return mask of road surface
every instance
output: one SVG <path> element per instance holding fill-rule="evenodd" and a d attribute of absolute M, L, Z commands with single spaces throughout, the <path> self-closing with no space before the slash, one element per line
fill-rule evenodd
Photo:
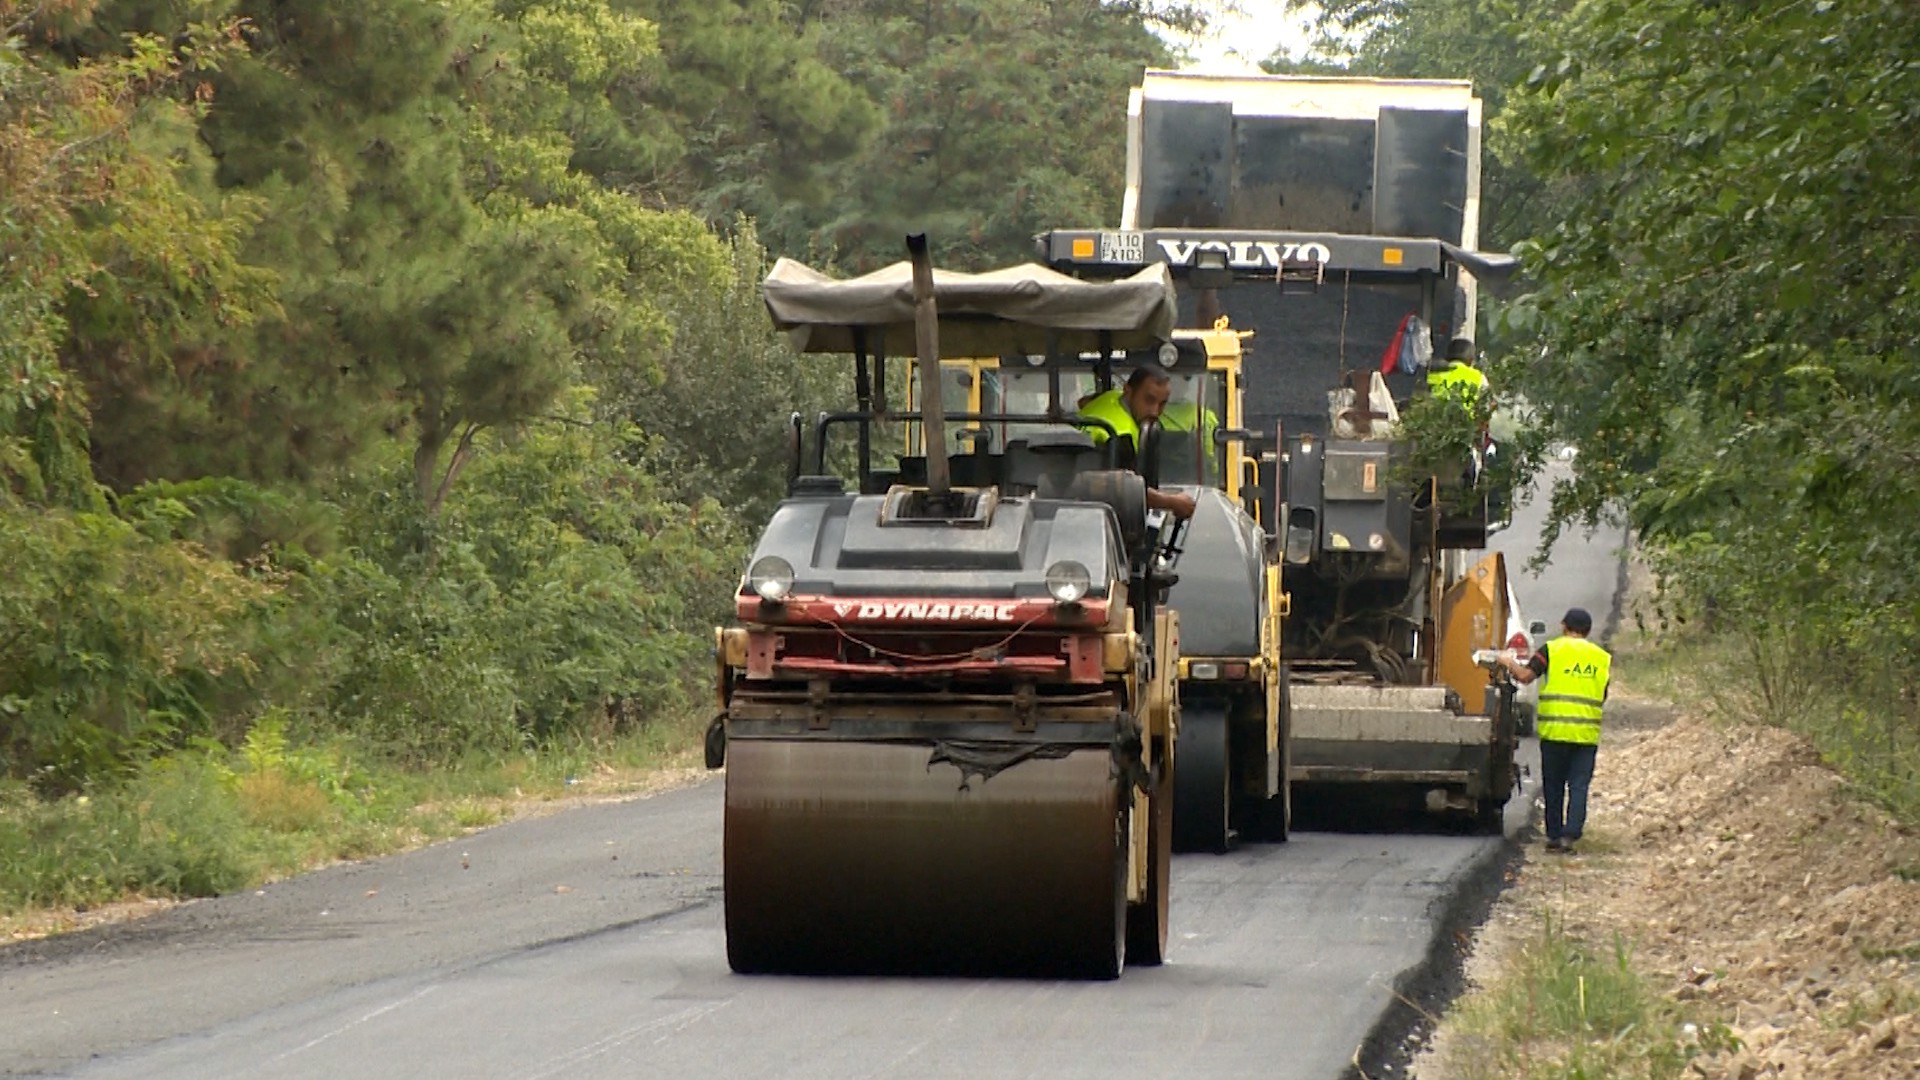
<path fill-rule="evenodd" d="M 1586 607 L 1595 620 L 1595 638 L 1604 645 L 1612 636 L 1620 619 L 1629 536 L 1623 524 L 1589 530 L 1579 525 L 1569 525 L 1549 553 L 1550 563 L 1539 575 L 1525 568 L 1536 553 L 1545 516 L 1544 505 L 1553 480 L 1569 475 L 1569 464 L 1551 461 L 1538 480 L 1538 492 L 1532 500 L 1518 504 L 1511 527 L 1495 536 L 1490 546 L 1506 555 L 1510 578 L 1526 620 L 1546 623 L 1549 637 L 1558 633 L 1558 621 L 1569 607 Z"/>

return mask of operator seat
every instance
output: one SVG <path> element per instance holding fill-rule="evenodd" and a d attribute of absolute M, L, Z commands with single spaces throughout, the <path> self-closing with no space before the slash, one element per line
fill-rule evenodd
<path fill-rule="evenodd" d="M 1064 498 L 1080 473 L 1101 468 L 1102 456 L 1089 434 L 1076 429 L 1063 428 L 1056 430 L 1040 430 L 1009 442 L 1005 451 L 1004 478 L 1010 493 L 1031 494 L 1043 498 Z"/>

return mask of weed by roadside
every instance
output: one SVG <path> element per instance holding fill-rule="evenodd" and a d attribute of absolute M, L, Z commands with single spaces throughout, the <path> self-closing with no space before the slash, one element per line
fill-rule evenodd
<path fill-rule="evenodd" d="M 147 762 L 121 782 L 51 801 L 36 798 L 25 783 L 0 784 L 0 941 L 63 929 L 94 909 L 134 899 L 182 899 L 230 892 L 341 860 L 386 854 L 510 820 L 532 808 L 576 797 L 606 796 L 641 787 L 662 768 L 691 762 L 699 728 L 692 718 L 655 723 L 610 739 L 568 741 L 515 753 L 474 753 L 430 771 L 411 770 L 363 755 L 347 740 L 317 745 L 294 741 L 278 719 L 270 715 L 256 724 L 237 752 L 210 742 Z"/>
<path fill-rule="evenodd" d="M 1458 1008 L 1448 1064 L 1456 1080 L 1513 1080 L 1517 1078 L 1661 1078 L 1678 1076 L 1695 1054 L 1731 1048 L 1735 1040 L 1724 1024 L 1696 1022 L 1672 1001 L 1655 992 L 1634 968 L 1631 943 L 1619 935 L 1599 944 L 1574 935 L 1551 911 L 1535 913 L 1536 929 L 1515 951 L 1496 978 L 1464 999 Z"/>

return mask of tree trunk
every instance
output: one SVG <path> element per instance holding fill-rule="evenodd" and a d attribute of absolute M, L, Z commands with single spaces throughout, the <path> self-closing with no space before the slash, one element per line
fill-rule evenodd
<path fill-rule="evenodd" d="M 416 493 L 429 517 L 436 516 L 439 504 L 438 463 L 439 454 L 446 440 L 443 431 L 423 424 L 414 455 L 413 466 Z"/>

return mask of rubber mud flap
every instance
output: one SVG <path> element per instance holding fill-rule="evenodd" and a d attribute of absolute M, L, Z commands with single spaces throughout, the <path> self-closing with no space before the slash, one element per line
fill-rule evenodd
<path fill-rule="evenodd" d="M 1227 716 L 1224 704 L 1195 702 L 1182 704 L 1177 751 L 1173 807 L 1173 849 L 1178 852 L 1225 853 L 1231 846 L 1230 818 L 1231 788 L 1229 769 Z"/>
<path fill-rule="evenodd" d="M 1054 758 L 1027 759 L 986 779 L 966 779 L 952 763 L 932 763 L 929 745 L 749 739 L 728 745 L 723 859 L 727 949 L 731 968 L 742 973 L 1030 975 L 1111 978 L 1118 976 L 1125 948 L 1125 817 L 1110 748 L 1089 748 Z"/>
<path fill-rule="evenodd" d="M 707 728 L 704 738 L 704 764 L 709 770 L 722 768 L 725 764 L 727 740 L 725 723 L 726 717 L 724 713 L 714 717 Z"/>

